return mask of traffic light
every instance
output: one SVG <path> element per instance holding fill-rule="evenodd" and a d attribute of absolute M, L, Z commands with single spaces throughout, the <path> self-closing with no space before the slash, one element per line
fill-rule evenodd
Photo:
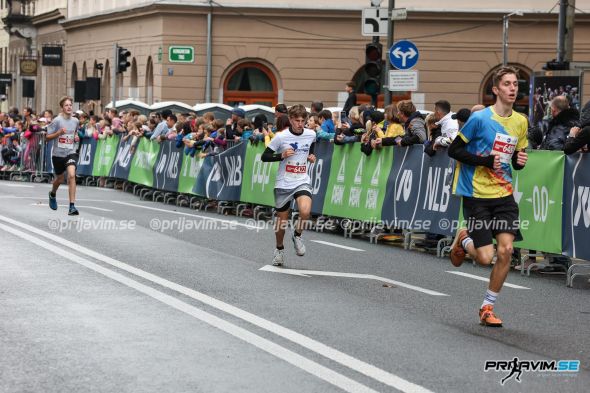
<path fill-rule="evenodd" d="M 117 65 L 117 71 L 118 73 L 122 73 L 126 71 L 129 66 L 131 65 L 127 58 L 131 55 L 130 50 L 129 52 L 126 48 L 118 47 L 117 48 L 117 57 L 116 61 Z"/>
<path fill-rule="evenodd" d="M 376 42 L 372 42 L 368 44 L 367 43 L 365 53 L 366 54 L 365 61 L 364 70 L 367 76 L 367 77 L 364 83 L 364 92 L 372 96 L 378 95 L 381 89 L 381 76 L 383 67 L 382 52 L 382 44 Z"/>

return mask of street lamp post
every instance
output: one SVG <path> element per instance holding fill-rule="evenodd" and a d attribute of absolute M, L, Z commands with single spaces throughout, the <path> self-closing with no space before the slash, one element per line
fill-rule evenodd
<path fill-rule="evenodd" d="M 503 16 L 503 65 L 506 66 L 508 62 L 508 36 L 509 22 L 509 18 L 514 15 L 522 16 L 524 12 L 520 11 L 516 11 L 509 14 Z"/>

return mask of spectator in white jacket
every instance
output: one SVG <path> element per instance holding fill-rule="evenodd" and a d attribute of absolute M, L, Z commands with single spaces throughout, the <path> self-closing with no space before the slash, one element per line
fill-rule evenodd
<path fill-rule="evenodd" d="M 457 120 L 452 117 L 454 113 L 451 110 L 451 106 L 449 102 L 445 100 L 440 100 L 435 103 L 434 115 L 436 120 L 435 124 L 441 128 L 441 136 L 437 137 L 434 143 L 434 147 L 435 151 L 439 147 L 448 147 L 457 135 L 459 128 Z"/>

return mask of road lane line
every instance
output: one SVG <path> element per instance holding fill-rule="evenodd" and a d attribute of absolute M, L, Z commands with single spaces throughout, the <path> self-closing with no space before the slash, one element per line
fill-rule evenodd
<path fill-rule="evenodd" d="M 258 226 L 241 223 L 235 220 L 228 220 L 205 216 L 187 213 L 157 208 L 152 207 L 148 206 L 142 206 L 131 203 L 124 202 L 120 201 L 113 201 L 113 203 L 138 208 L 167 213 L 192 217 L 221 222 L 239 226 L 244 227 L 248 229 L 253 229 L 257 230 L 261 229 Z"/>
<path fill-rule="evenodd" d="M 359 392 L 376 393 L 378 392 L 349 378 L 281 346 L 207 312 L 148 286 L 133 280 L 123 275 L 96 264 L 86 259 L 66 251 L 59 247 L 46 242 L 26 233 L 0 223 L 0 228 L 9 233 L 29 241 L 35 246 L 41 247 L 104 276 L 135 290 L 193 317 L 260 349 L 301 369 L 345 391 L 353 393 Z"/>
<path fill-rule="evenodd" d="M 325 241 L 317 240 L 311 240 L 309 241 L 313 242 L 330 246 L 344 249 L 352 251 L 363 252 L 366 250 L 351 247 L 345 246 L 338 244 Z"/>
<path fill-rule="evenodd" d="M 0 220 L 22 228 L 67 247 L 132 274 L 177 292 L 241 319 L 321 355 L 331 360 L 403 392 L 427 393 L 431 391 L 423 387 L 335 349 L 313 339 L 277 324 L 200 292 L 193 290 L 129 265 L 107 256 L 89 249 L 83 246 L 16 220 L 0 215 Z"/>
<path fill-rule="evenodd" d="M 32 185 L 19 184 L 15 184 L 5 183 L 3 181 L 2 185 L 7 187 L 20 188 L 34 188 L 34 186 Z"/>
<path fill-rule="evenodd" d="M 291 274 L 299 276 L 323 276 L 336 277 L 353 278 L 368 279 L 392 284 L 401 287 L 434 296 L 449 296 L 449 295 L 435 291 L 390 279 L 373 275 L 367 274 L 350 273 L 307 270 L 300 270 L 266 265 L 258 270 L 265 271 L 286 274 Z"/>
<path fill-rule="evenodd" d="M 0 199 L 30 199 L 37 200 L 41 199 L 43 200 L 47 200 L 48 196 L 48 194 L 47 193 L 37 196 L 24 196 L 4 195 L 0 195 Z M 108 200 L 94 199 L 78 199 L 77 197 L 76 201 L 91 202 L 106 202 L 110 203 L 115 201 Z"/>
<path fill-rule="evenodd" d="M 93 209 L 96 210 L 108 212 L 113 212 L 113 210 L 109 209 L 94 207 L 92 206 L 76 205 L 77 208 Z M 40 203 L 33 203 L 32 206 L 35 206 L 48 207 L 48 204 Z M 60 207 L 69 207 L 69 205 L 68 205 L 62 204 L 64 205 L 57 205 Z"/>
<path fill-rule="evenodd" d="M 447 271 L 445 272 L 473 279 L 486 282 L 489 282 L 489 278 L 482 277 L 475 275 L 467 273 L 455 271 Z M 522 286 L 516 285 L 517 284 L 504 283 L 503 286 L 518 289 L 530 289 L 530 288 Z"/>

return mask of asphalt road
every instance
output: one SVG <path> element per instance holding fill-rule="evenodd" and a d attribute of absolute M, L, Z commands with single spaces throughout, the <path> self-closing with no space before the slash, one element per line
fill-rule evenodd
<path fill-rule="evenodd" d="M 287 265 L 282 269 L 269 269 L 275 238 L 271 228 L 257 229 L 246 219 L 143 201 L 131 194 L 115 190 L 78 187 L 78 217 L 67 217 L 66 188 L 58 190 L 59 211 L 51 211 L 47 205 L 48 184 L 0 182 L 0 392 L 329 392 L 333 391 L 474 392 L 587 392 L 590 385 L 590 297 L 587 290 L 567 289 L 564 277 L 523 277 L 512 271 L 495 307 L 505 327 L 496 329 L 479 326 L 477 312 L 484 296 L 489 269 L 468 264 L 454 269 L 449 261 L 426 254 L 326 233 L 305 232 L 306 256 L 296 257 L 290 239 L 286 239 Z M 513 376 L 503 387 L 500 382 L 510 371 L 483 371 L 487 360 L 510 361 L 517 357 L 521 360 L 580 360 L 578 372 L 535 372 L 524 370 L 518 383 Z"/>

